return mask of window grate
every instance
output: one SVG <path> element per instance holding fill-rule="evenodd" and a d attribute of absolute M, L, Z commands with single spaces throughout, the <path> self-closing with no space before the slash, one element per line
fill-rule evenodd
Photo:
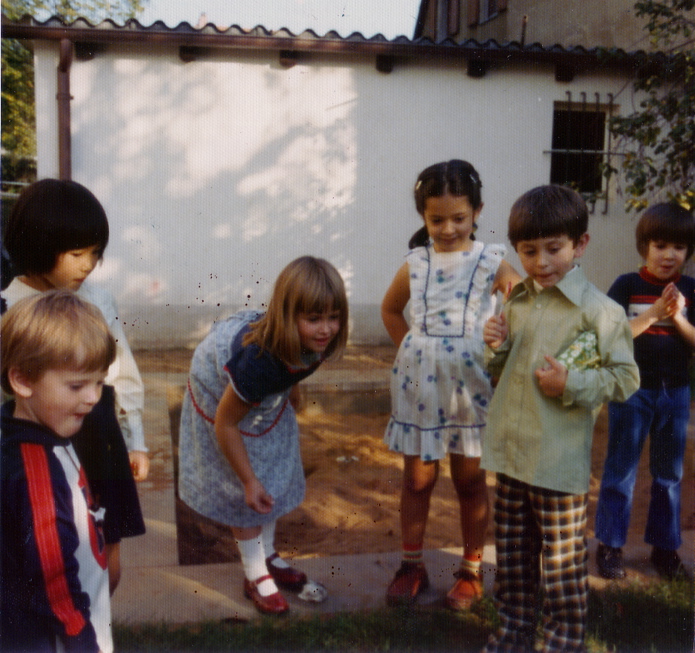
<path fill-rule="evenodd" d="M 550 176 L 551 183 L 571 186 L 584 195 L 590 203 L 593 212 L 597 200 L 602 198 L 604 202 L 604 214 L 608 209 L 608 190 L 604 170 L 612 155 L 617 154 L 611 151 L 610 134 L 607 128 L 608 121 L 614 110 L 612 94 L 608 94 L 607 101 L 601 102 L 600 94 L 596 93 L 594 102 L 587 102 L 587 93 L 581 92 L 579 101 L 573 101 L 571 92 L 567 90 L 567 100 L 563 102 L 556 102 L 554 106 L 551 148 L 543 152 L 551 155 Z"/>

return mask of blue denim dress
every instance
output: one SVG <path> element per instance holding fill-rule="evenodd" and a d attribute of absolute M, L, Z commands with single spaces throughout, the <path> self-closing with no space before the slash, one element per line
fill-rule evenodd
<path fill-rule="evenodd" d="M 255 311 L 243 311 L 216 324 L 194 353 L 182 410 L 180 430 L 180 466 L 179 493 L 182 500 L 200 514 L 233 527 L 254 527 L 273 521 L 297 507 L 304 498 L 305 482 L 300 452 L 298 427 L 294 410 L 288 399 L 292 386 L 315 370 L 319 361 L 308 361 L 307 366 L 300 369 L 290 369 L 280 361 L 268 355 L 242 351 L 241 337 L 251 323 L 263 316 Z M 251 409 L 239 424 L 249 459 L 257 477 L 274 500 L 273 510 L 266 514 L 259 513 L 246 506 L 243 486 L 219 448 L 214 427 L 216 408 L 223 393 L 230 382 L 242 399 L 251 405 Z"/>

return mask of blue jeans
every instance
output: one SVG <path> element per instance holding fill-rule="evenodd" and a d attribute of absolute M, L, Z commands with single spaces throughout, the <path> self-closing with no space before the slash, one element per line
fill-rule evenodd
<path fill-rule="evenodd" d="M 651 494 L 645 536 L 645 543 L 667 550 L 676 550 L 681 546 L 680 511 L 681 484 L 690 402 L 690 388 L 685 386 L 676 388 L 640 389 L 625 403 L 609 403 L 609 442 L 600 490 L 595 523 L 596 537 L 606 546 L 621 547 L 626 543 L 633 493 L 639 460 L 647 435 L 650 434 L 649 465 L 652 478 Z"/>

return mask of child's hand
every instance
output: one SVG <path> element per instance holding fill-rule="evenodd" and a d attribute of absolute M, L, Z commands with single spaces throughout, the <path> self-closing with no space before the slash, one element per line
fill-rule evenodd
<path fill-rule="evenodd" d="M 550 355 L 545 355 L 545 359 L 549 365 L 539 368 L 535 372 L 541 391 L 548 397 L 561 397 L 565 388 L 568 375 L 567 368 Z"/>
<path fill-rule="evenodd" d="M 685 303 L 685 299 L 678 290 L 674 283 L 670 282 L 664 289 L 661 295 L 654 303 L 651 309 L 653 312 L 654 317 L 657 321 L 672 317 L 681 310 Z"/>
<path fill-rule="evenodd" d="M 502 312 L 501 314 L 490 317 L 485 323 L 483 331 L 483 338 L 485 343 L 492 348 L 495 349 L 499 348 L 506 340 L 508 335 L 508 327 L 505 316 Z"/>
<path fill-rule="evenodd" d="M 667 285 L 662 294 L 662 297 L 665 303 L 665 311 L 667 316 L 673 318 L 676 314 L 680 313 L 685 306 L 685 297 L 678 289 L 673 282 L 672 282 Z"/>
<path fill-rule="evenodd" d="M 274 504 L 274 499 L 265 489 L 258 479 L 254 478 L 245 485 L 245 500 L 247 505 L 255 511 L 262 514 L 266 514 L 270 512 Z"/>
<path fill-rule="evenodd" d="M 130 451 L 129 454 L 130 465 L 134 480 L 138 482 L 146 480 L 149 473 L 149 459 L 146 453 L 142 451 Z"/>

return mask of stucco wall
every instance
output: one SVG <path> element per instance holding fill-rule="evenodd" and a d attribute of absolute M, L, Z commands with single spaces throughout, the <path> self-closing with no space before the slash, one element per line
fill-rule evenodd
<path fill-rule="evenodd" d="M 277 53 L 214 53 L 197 62 L 182 64 L 175 48 L 154 51 L 112 48 L 90 61 L 76 61 L 72 68 L 73 178 L 91 188 L 107 208 L 112 234 L 103 264 L 93 274 L 93 279 L 108 286 L 117 297 L 133 346 L 172 346 L 198 342 L 214 317 L 243 305 L 260 306 L 267 298 L 276 274 L 290 260 L 305 253 L 325 257 L 335 264 L 346 279 L 353 315 L 352 341 L 384 342 L 388 339 L 379 317 L 379 303 L 406 250 L 408 238 L 422 224 L 412 202 L 411 188 L 419 171 L 431 163 L 455 157 L 469 159 L 481 172 L 485 205 L 478 234 L 483 241 L 506 241 L 506 221 L 512 201 L 529 187 L 548 182 L 553 101 L 566 99 L 566 91 L 616 95 L 626 82 L 618 76 L 578 77 L 570 84 L 555 83 L 552 68 L 511 66 L 491 70 L 482 80 L 467 77 L 464 64 L 412 62 L 387 74 L 378 73 L 371 58 L 318 56 L 286 70 L 278 64 Z M 592 242 L 583 261 L 589 277 L 604 291 L 615 276 L 639 263 L 632 244 L 634 217 L 623 214 L 621 201 L 613 196 L 607 216 L 598 211 L 591 221 Z M 51 44 L 36 44 L 39 160 L 39 177 L 57 175 L 55 88 L 57 52 Z"/>

